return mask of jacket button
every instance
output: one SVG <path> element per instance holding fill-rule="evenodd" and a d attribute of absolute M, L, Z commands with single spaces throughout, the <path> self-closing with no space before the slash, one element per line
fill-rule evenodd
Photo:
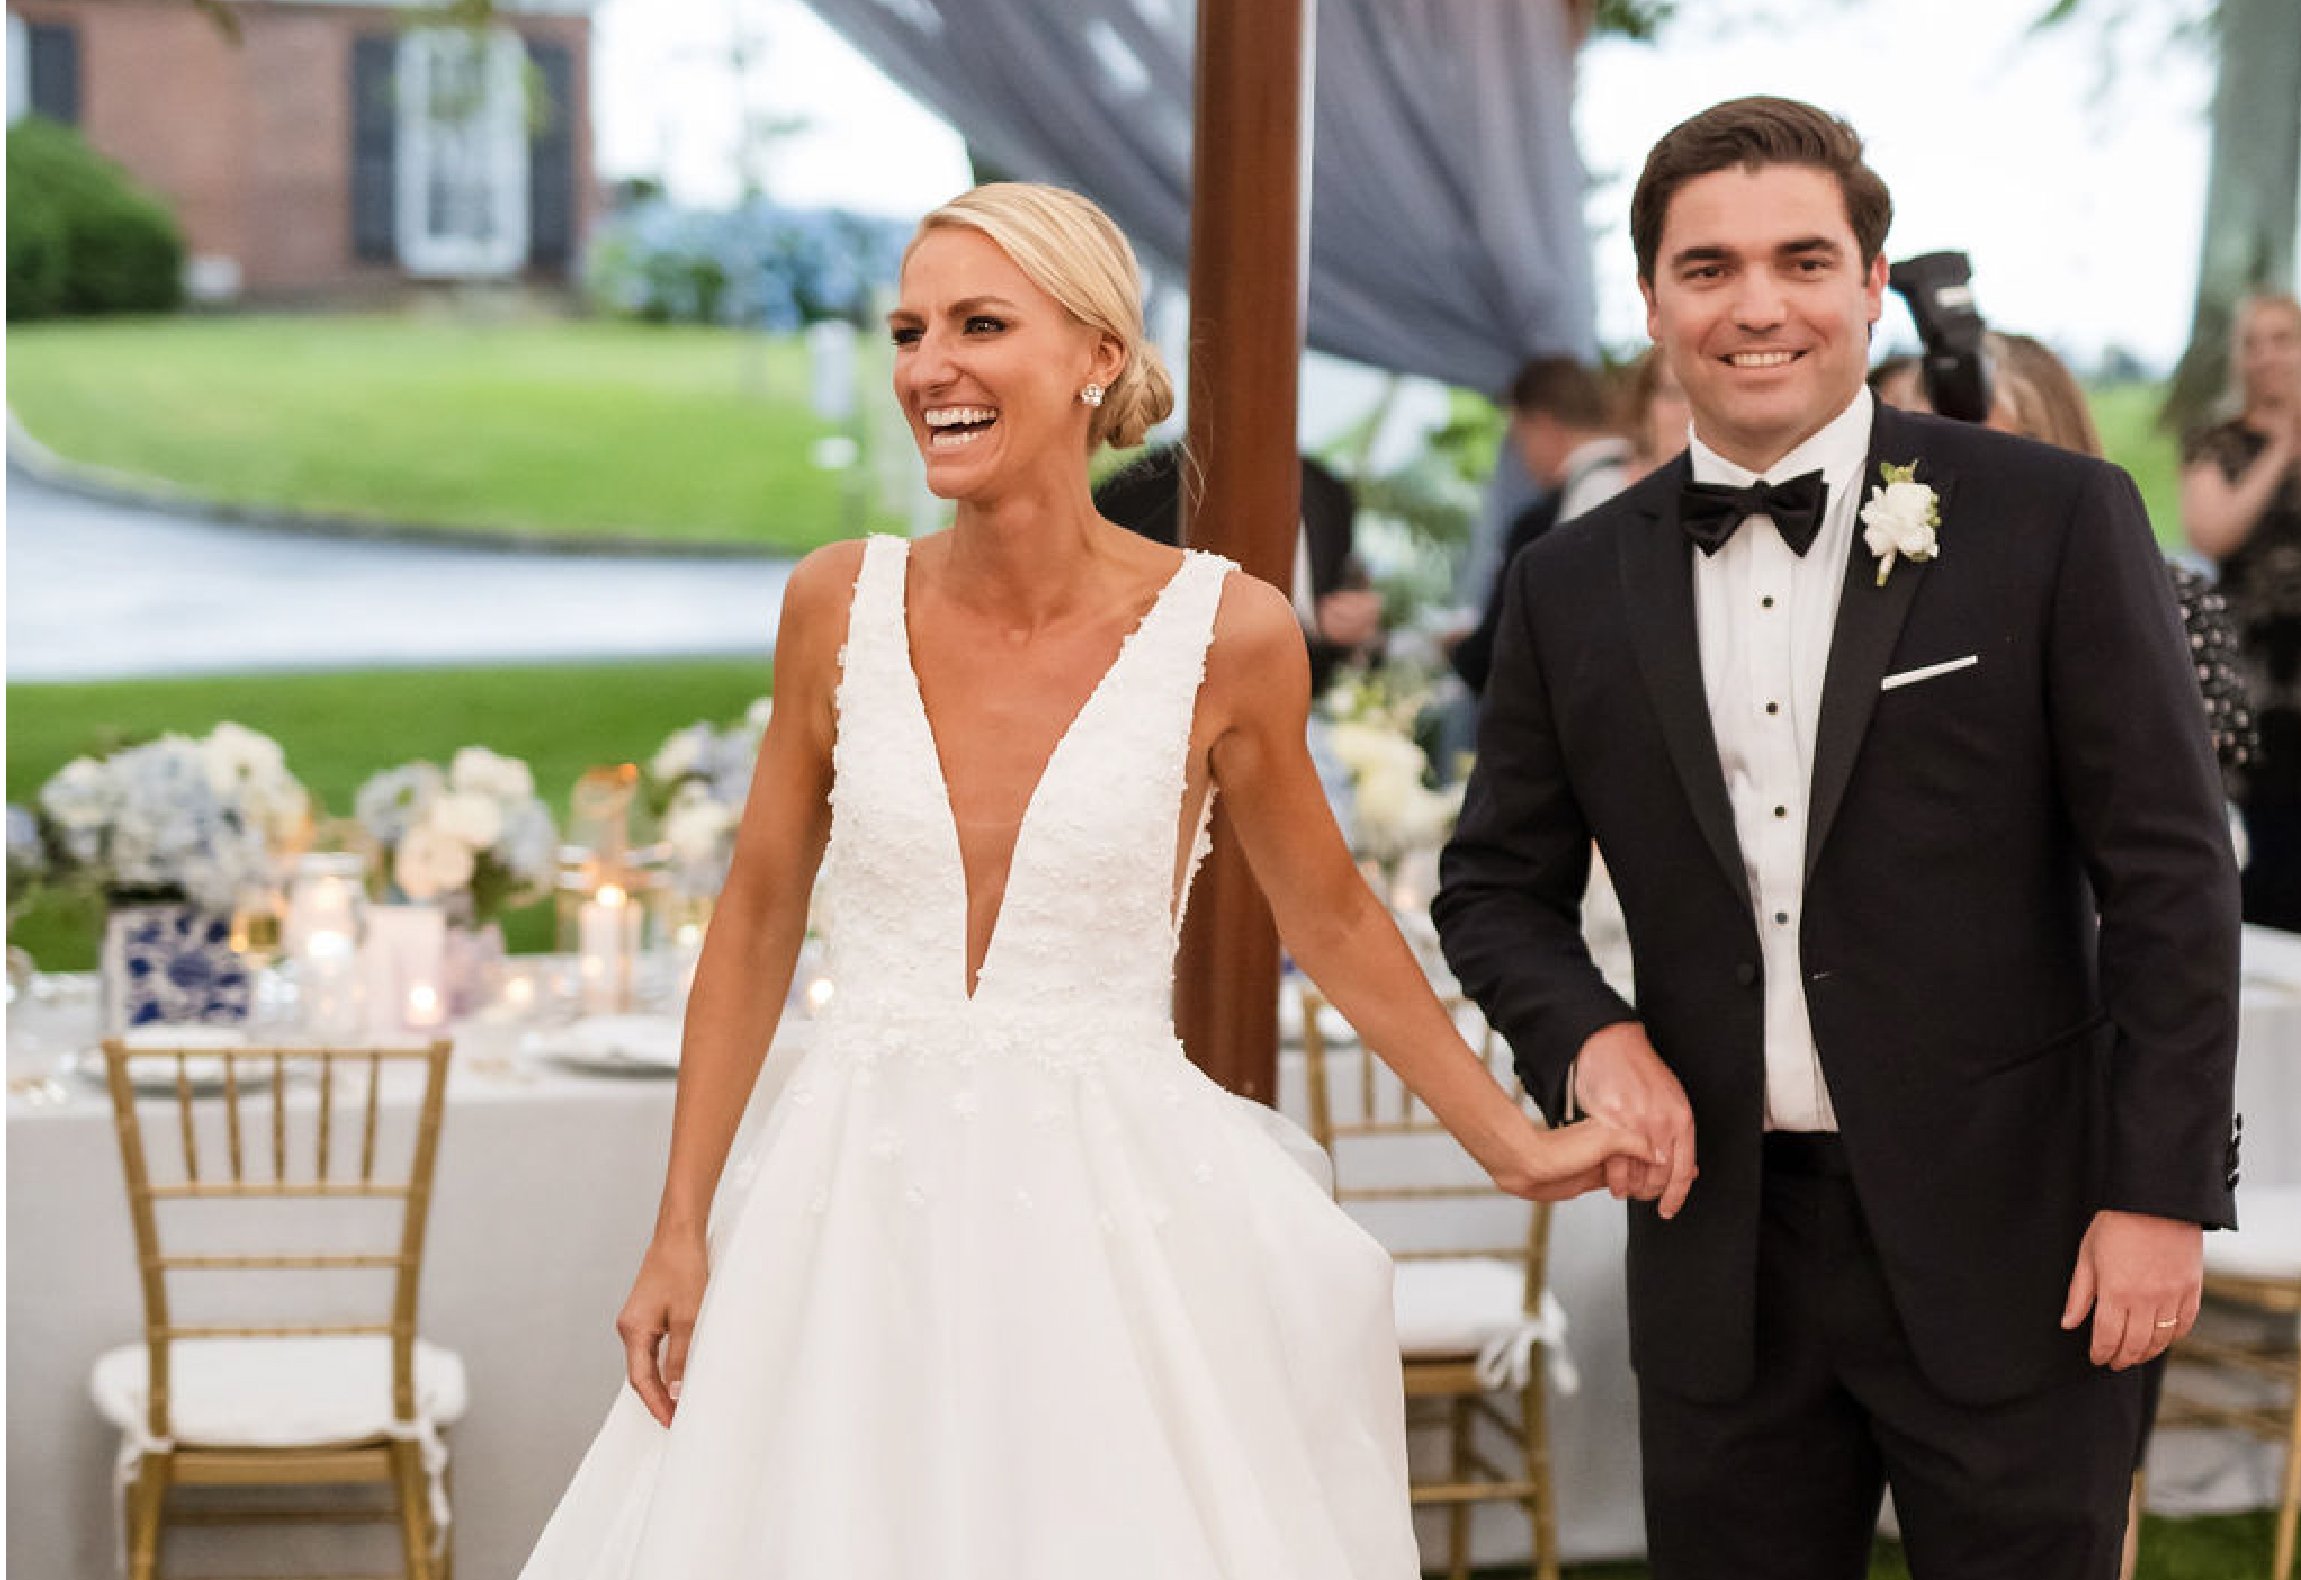
<path fill-rule="evenodd" d="M 1759 979 L 1759 971 L 1755 964 L 1746 961 L 1736 964 L 1734 975 L 1738 984 L 1745 987 L 1753 986 Z"/>

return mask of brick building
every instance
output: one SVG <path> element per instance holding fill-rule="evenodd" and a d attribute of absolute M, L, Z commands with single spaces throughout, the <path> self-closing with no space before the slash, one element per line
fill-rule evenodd
<path fill-rule="evenodd" d="M 593 0 L 497 0 L 494 23 L 483 31 L 428 25 L 415 6 L 334 0 L 231 0 L 208 10 L 180 0 L 7 0 L 8 116 L 39 113 L 67 123 L 171 205 L 185 233 L 189 292 L 203 299 L 322 300 L 375 294 L 421 279 L 566 279 L 593 209 L 588 56 Z"/>

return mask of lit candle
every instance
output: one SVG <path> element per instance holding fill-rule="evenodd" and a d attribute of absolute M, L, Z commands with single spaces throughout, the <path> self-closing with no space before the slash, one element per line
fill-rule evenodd
<path fill-rule="evenodd" d="M 307 1032 L 321 1038 L 342 1038 L 358 1034 L 362 1019 L 360 968 L 355 939 L 349 931 L 316 927 L 304 934 L 299 955 L 299 986 L 302 1018 Z"/>
<path fill-rule="evenodd" d="M 439 990 L 430 983 L 418 982 L 408 987 L 405 1015 L 406 1024 L 411 1028 L 426 1029 L 437 1027 L 444 1019 L 444 1008 Z"/>
<path fill-rule="evenodd" d="M 578 913 L 578 967 L 583 983 L 583 1007 L 588 1011 L 613 1012 L 627 1007 L 631 969 L 636 948 L 639 914 L 620 885 L 603 884 Z"/>

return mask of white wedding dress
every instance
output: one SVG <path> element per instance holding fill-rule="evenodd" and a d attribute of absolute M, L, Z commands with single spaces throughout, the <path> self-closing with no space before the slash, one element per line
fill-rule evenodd
<path fill-rule="evenodd" d="M 903 541 L 873 538 L 856 584 L 839 688 L 832 827 L 821 888 L 834 996 L 748 1151 L 731 1166 L 714 1220 L 710 1277 L 673 1426 L 660 1429 L 625 1387 L 524 1571 L 528 1580 L 1405 1580 L 1419 1572 L 1407 1501 L 1402 1395 L 1386 1254 L 1333 1204 L 1300 1156 L 1301 1132 L 1211 1083 L 1183 1056 L 1169 1017 L 1186 745 L 1227 560 L 1189 555 L 1061 738 L 1026 809 L 976 993 L 965 991 L 966 903 L 956 828 L 907 644 Z"/>

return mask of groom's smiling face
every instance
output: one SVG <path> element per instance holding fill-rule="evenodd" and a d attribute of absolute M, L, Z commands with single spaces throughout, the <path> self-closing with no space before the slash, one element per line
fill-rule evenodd
<path fill-rule="evenodd" d="M 1640 282 L 1648 307 L 1648 330 L 1687 393 L 1696 434 L 1718 454 L 1760 473 L 1840 413 L 1861 385 L 1867 370 L 1870 327 L 1880 315 L 1888 265 L 1882 255 L 1863 261 L 1837 180 L 1821 168 L 1781 164 L 1717 171 L 1688 180 L 1668 201 L 1651 279 Z"/>

